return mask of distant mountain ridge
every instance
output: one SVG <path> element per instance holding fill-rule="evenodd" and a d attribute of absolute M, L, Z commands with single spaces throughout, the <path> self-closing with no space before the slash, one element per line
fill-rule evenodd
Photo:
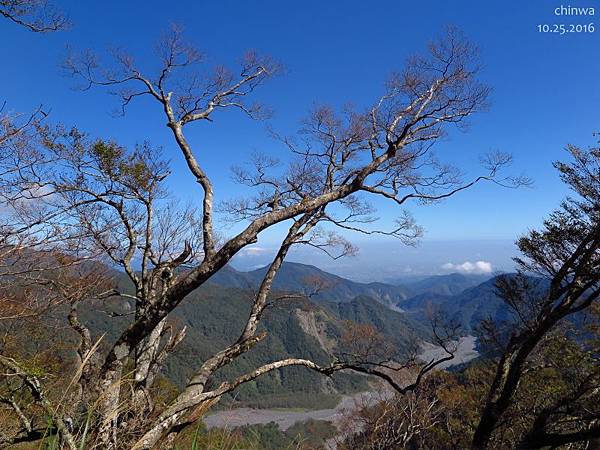
<path fill-rule="evenodd" d="M 362 283 L 349 280 L 327 272 L 310 265 L 286 262 L 276 277 L 273 286 L 275 290 L 298 292 L 308 292 L 317 280 L 322 280 L 327 287 L 311 298 L 338 315 L 353 320 L 353 316 L 362 308 L 361 316 L 376 321 L 379 313 L 368 303 L 368 299 L 374 300 L 388 308 L 400 313 L 406 326 L 412 329 L 426 329 L 429 325 L 428 309 L 432 307 L 446 318 L 461 325 L 463 334 L 472 333 L 479 323 L 488 319 L 499 322 L 513 320 L 512 311 L 496 293 L 496 276 L 453 273 L 446 275 L 437 275 L 414 281 L 408 281 L 402 285 L 394 285 L 383 283 Z M 266 271 L 266 267 L 248 272 L 241 272 L 227 266 L 210 280 L 214 283 L 226 286 L 252 288 L 258 286 Z"/>
<path fill-rule="evenodd" d="M 409 289 L 413 295 L 420 295 L 425 293 L 443 295 L 455 295 L 460 293 L 469 288 L 474 287 L 489 280 L 493 276 L 486 274 L 471 274 L 467 275 L 458 273 L 453 273 L 445 275 L 438 275 L 427 277 L 417 281 L 400 284 Z"/>
<path fill-rule="evenodd" d="M 324 300 L 334 302 L 348 302 L 359 296 L 368 296 L 393 309 L 401 305 L 403 301 L 421 294 L 430 293 L 445 295 L 454 295 L 479 284 L 491 277 L 483 275 L 465 275 L 456 273 L 429 277 L 425 279 L 401 285 L 394 285 L 380 282 L 364 283 L 357 282 L 329 273 L 311 265 L 292 262 L 284 262 L 274 280 L 272 289 L 310 294 L 313 300 Z M 246 272 L 239 271 L 230 266 L 226 266 L 210 278 L 210 282 L 224 286 L 250 289 L 258 287 L 269 266 Z M 318 284 L 322 285 L 316 294 L 313 293 Z"/>
<path fill-rule="evenodd" d="M 460 324 L 465 333 L 471 333 L 481 321 L 490 318 L 497 322 L 510 319 L 510 311 L 508 307 L 497 294 L 495 286 L 496 278 L 493 278 L 452 295 L 445 295 L 434 291 L 420 294 L 399 303 L 398 306 L 416 321 L 421 322 L 427 320 L 428 310 L 432 309 L 442 314 L 445 319 Z"/>
<path fill-rule="evenodd" d="M 358 283 L 324 271 L 314 266 L 298 263 L 287 262 L 282 265 L 273 282 L 273 290 L 296 292 L 310 295 L 313 300 L 324 300 L 336 302 L 348 302 L 358 296 L 368 296 L 387 306 L 392 307 L 409 296 L 410 292 L 405 287 L 388 285 L 383 283 Z M 247 288 L 256 288 L 262 280 L 268 268 L 268 266 L 247 272 L 238 271 L 228 265 L 213 276 L 210 282 L 230 287 Z"/>
<path fill-rule="evenodd" d="M 441 313 L 445 318 L 461 325 L 462 329 L 465 333 L 472 333 L 483 320 L 491 320 L 495 322 L 513 322 L 516 318 L 513 310 L 499 297 L 496 286 L 498 277 L 494 277 L 484 282 L 453 295 L 444 295 L 434 292 L 427 292 L 401 302 L 397 305 L 416 321 L 421 323 L 426 319 L 428 306 Z M 548 289 L 549 281 L 539 278 L 530 276 L 531 286 L 542 294 Z M 509 277 L 515 276 L 515 274 L 502 274 Z"/>

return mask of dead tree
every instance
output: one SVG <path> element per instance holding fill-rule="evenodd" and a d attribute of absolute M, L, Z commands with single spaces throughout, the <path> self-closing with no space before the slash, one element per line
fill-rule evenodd
<path fill-rule="evenodd" d="M 380 399 L 374 404 L 364 404 L 356 411 L 347 417 L 342 429 L 348 431 L 356 429 L 356 433 L 341 438 L 337 445 L 341 450 L 362 449 L 424 448 L 419 444 L 421 436 L 437 426 L 442 416 L 443 408 L 439 405 L 434 393 L 428 392 L 426 387 L 422 386 L 419 391 L 407 395 Z"/>
<path fill-rule="evenodd" d="M 435 159 L 431 150 L 451 125 L 462 126 L 468 117 L 485 107 L 488 89 L 477 80 L 478 67 L 475 49 L 454 30 L 430 45 L 427 54 L 411 58 L 403 71 L 390 77 L 382 96 L 366 111 L 345 110 L 339 115 L 330 107 L 317 107 L 304 123 L 299 140 L 276 136 L 292 155 L 286 164 L 258 154 L 249 166 L 233 170 L 239 182 L 256 190 L 252 197 L 216 202 L 214 184 L 202 164 L 202 151 L 187 138 L 186 130 L 196 122 L 216 120 L 222 110 L 237 109 L 252 117 L 260 117 L 265 109 L 248 102 L 248 97 L 277 71 L 277 64 L 253 54 L 246 55 L 238 76 L 220 67 L 210 74 L 201 70 L 202 55 L 183 42 L 179 30 L 174 30 L 160 45 L 161 70 L 148 76 L 129 55 L 117 54 L 115 67 L 103 66 L 91 52 L 68 58 L 64 67 L 84 82 L 84 88 L 106 86 L 121 99 L 122 111 L 139 96 L 151 99 L 162 113 L 175 142 L 200 190 L 197 209 L 182 210 L 168 201 L 163 182 L 169 174 L 168 166 L 160 160 L 160 151 L 145 144 L 129 151 L 112 142 L 91 141 L 77 131 L 45 132 L 41 145 L 34 146 L 40 157 L 32 170 L 19 170 L 5 186 L 15 192 L 24 185 L 48 188 L 48 195 L 37 195 L 50 212 L 46 224 L 58 223 L 73 246 L 99 252 L 126 273 L 134 287 L 134 320 L 104 356 L 97 371 L 96 387 L 100 400 L 98 437 L 101 448 L 117 448 L 120 436 L 130 423 L 120 407 L 124 393 L 120 391 L 125 363 L 131 358 L 134 363 L 134 416 L 143 416 L 151 406 L 143 400 L 155 373 L 170 350 L 183 338 L 183 333 L 169 335 L 165 323 L 170 312 L 247 246 L 257 241 L 260 232 L 284 222 L 289 228 L 256 293 L 246 324 L 236 341 L 199 364 L 189 382 L 173 402 L 155 418 L 141 426 L 141 436 L 131 449 L 154 449 L 163 438 L 198 419 L 199 414 L 231 390 L 268 372 L 291 366 L 301 366 L 328 375 L 340 370 L 352 370 L 394 381 L 383 369 L 366 361 L 334 361 L 325 368 L 301 357 L 274 361 L 214 387 L 210 382 L 215 372 L 254 347 L 266 335 L 257 329 L 269 301 L 273 279 L 293 245 L 310 245 L 338 256 L 352 252 L 352 246 L 333 230 L 340 228 L 368 234 L 385 234 L 409 243 L 420 235 L 420 229 L 407 214 L 401 214 L 393 230 L 376 229 L 368 198 L 383 198 L 400 207 L 410 201 L 437 202 L 485 180 L 507 186 L 521 185 L 527 180 L 501 176 L 499 171 L 511 161 L 509 155 L 495 154 L 485 158 L 485 174 L 464 182 L 460 171 Z M 220 239 L 214 226 L 217 211 L 245 225 L 236 236 Z M 420 370 L 421 375 L 437 365 L 434 360 Z M 395 384 L 402 393 L 414 387 Z"/>

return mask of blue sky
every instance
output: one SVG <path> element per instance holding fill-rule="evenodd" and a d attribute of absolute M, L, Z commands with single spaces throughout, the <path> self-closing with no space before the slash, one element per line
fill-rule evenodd
<path fill-rule="evenodd" d="M 181 158 L 175 151 L 157 105 L 142 101 L 135 105 L 123 119 L 111 116 L 116 100 L 100 90 L 85 92 L 73 90 L 73 81 L 61 75 L 59 64 L 66 47 L 103 49 L 111 45 L 128 49 L 142 64 L 152 68 L 153 44 L 172 21 L 183 25 L 188 38 L 206 53 L 209 62 L 232 65 L 249 48 L 271 55 L 286 66 L 286 74 L 269 82 L 257 95 L 275 111 L 270 124 L 283 133 L 292 133 L 308 110 L 316 103 L 367 105 L 377 98 L 390 71 L 401 69 L 406 56 L 420 50 L 448 24 L 458 25 L 480 48 L 484 69 L 481 76 L 493 89 L 490 111 L 473 117 L 468 133 L 454 133 L 437 148 L 440 157 L 461 167 L 467 174 L 477 175 L 479 154 L 498 149 L 514 153 L 513 173 L 527 173 L 536 182 L 533 188 L 514 191 L 484 185 L 435 206 L 409 208 L 427 232 L 419 256 L 424 262 L 416 265 L 413 250 L 404 250 L 399 243 L 368 242 L 359 236 L 354 238 L 366 255 L 381 244 L 402 256 L 380 258 L 380 263 L 392 272 L 412 265 L 422 272 L 439 272 L 443 264 L 482 260 L 490 261 L 495 269 L 507 267 L 513 239 L 538 224 L 566 193 L 550 163 L 564 156 L 565 143 L 593 144 L 592 132 L 599 130 L 600 30 L 592 34 L 554 35 L 538 33 L 538 23 L 592 23 L 596 17 L 556 17 L 553 12 L 561 1 L 442 1 L 416 2 L 398 1 L 218 1 L 57 1 L 68 12 L 74 26 L 68 32 L 39 36 L 3 22 L 0 31 L 4 63 L 0 72 L 1 96 L 11 110 L 28 111 L 40 104 L 51 110 L 52 120 L 78 126 L 96 136 L 111 137 L 128 146 L 145 139 L 162 146 L 174 165 L 171 188 L 192 199 L 198 188 L 177 174 L 184 174 Z M 202 163 L 215 180 L 218 198 L 225 199 L 235 194 L 236 187 L 231 181 L 227 167 L 256 150 L 279 154 L 283 150 L 267 136 L 265 123 L 252 121 L 235 112 L 215 116 L 215 123 L 191 126 L 190 135 Z M 261 237 L 260 248 L 269 249 L 277 242 L 278 229 Z M 398 212 L 385 203 L 378 211 L 384 224 Z M 324 265 L 345 275 L 348 262 Z M 571 6 L 595 6 L 593 1 L 572 1 Z M 255 264 L 254 258 L 238 261 L 244 268 Z M 432 248 L 445 248 L 443 255 Z"/>

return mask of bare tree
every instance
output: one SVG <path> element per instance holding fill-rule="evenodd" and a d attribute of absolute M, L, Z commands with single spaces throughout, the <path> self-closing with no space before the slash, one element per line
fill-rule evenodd
<path fill-rule="evenodd" d="M 15 227 L 9 221 L 3 220 L 0 224 L 0 302 L 2 309 L 0 320 L 38 313 L 53 303 L 30 293 L 24 296 L 7 291 L 6 282 L 14 274 L 24 275 L 27 271 L 23 265 L 25 249 L 34 247 L 32 236 Z M 37 128 L 47 115 L 40 107 L 28 115 L 6 112 L 6 101 L 0 108 L 0 176 L 4 177 L 17 169 L 14 158 L 22 152 L 35 133 Z M 67 18 L 47 0 L 0 0 L 0 16 L 34 32 L 44 33 L 64 29 L 67 24 Z M 41 271 L 39 266 L 29 274 Z"/>
<path fill-rule="evenodd" d="M 536 355 L 547 338 L 558 330 L 567 318 L 587 310 L 597 303 L 600 293 L 600 151 L 597 147 L 586 150 L 573 146 L 568 146 L 573 162 L 555 164 L 563 181 L 569 185 L 575 196 L 566 199 L 559 208 L 545 221 L 542 229 L 533 231 L 517 242 L 523 256 L 515 260 L 520 265 L 520 274 L 515 277 L 501 277 L 498 284 L 500 294 L 516 313 L 520 324 L 510 334 L 505 344 L 473 438 L 472 449 L 488 448 L 494 432 L 513 403 L 526 374 L 536 369 Z M 529 448 L 561 445 L 598 438 L 600 434 L 597 394 L 599 388 L 597 355 L 592 351 L 571 366 L 568 377 L 574 386 L 565 395 L 538 412 L 530 430 L 526 433 L 522 445 Z M 530 281 L 532 273 L 549 281 L 549 288 Z M 562 426 L 553 428 L 557 417 L 565 419 Z M 597 368 L 590 372 L 583 369 L 587 367 Z M 575 372 L 579 366 L 582 370 L 578 376 Z"/>
<path fill-rule="evenodd" d="M 33 185 L 14 196 L 5 189 L 1 189 L 0 226 L 0 301 L 1 307 L 0 320 L 38 314 L 57 302 L 57 298 L 48 292 L 43 293 L 43 289 L 33 289 L 36 284 L 35 279 L 44 277 L 44 268 L 58 268 L 59 262 L 50 255 L 40 260 L 31 258 L 31 252 L 35 250 L 40 241 L 55 241 L 56 233 L 48 229 L 42 234 L 36 234 L 34 211 L 39 212 L 33 197 L 40 195 L 39 187 Z M 38 129 L 45 117 L 45 113 L 39 108 L 30 115 L 17 114 L 4 112 L 5 104 L 0 110 L 0 180 L 0 185 L 4 185 L 4 181 L 20 169 L 17 161 L 21 160 L 35 137 Z M 29 220 L 18 220 L 18 215 L 27 215 Z"/>
<path fill-rule="evenodd" d="M 0 0 L 0 15 L 9 20 L 33 32 L 42 33 L 56 31 L 63 29 L 67 26 L 67 20 L 64 14 L 60 11 L 51 3 L 46 0 Z"/>
<path fill-rule="evenodd" d="M 146 144 L 129 151 L 112 142 L 91 141 L 75 130 L 44 131 L 40 143 L 31 150 L 36 158 L 18 159 L 20 169 L 5 178 L 4 189 L 13 209 L 20 210 L 17 192 L 28 192 L 47 211 L 40 229 L 60 229 L 64 237 L 60 245 L 71 245 L 83 256 L 102 256 L 123 269 L 134 287 L 135 312 L 131 324 L 108 350 L 95 373 L 95 387 L 99 400 L 98 441 L 102 448 L 117 448 L 121 436 L 132 428 L 132 418 L 148 417 L 140 426 L 133 449 L 149 449 L 194 421 L 225 394 L 266 373 L 290 366 L 302 366 L 329 376 L 338 370 L 351 370 L 384 378 L 402 393 L 414 389 L 423 374 L 437 366 L 434 360 L 421 367 L 416 382 L 402 387 L 382 368 L 383 361 L 343 360 L 322 367 L 307 359 L 291 358 L 272 362 L 215 386 L 211 382 L 215 372 L 248 351 L 266 336 L 257 329 L 269 302 L 273 280 L 292 246 L 304 244 L 322 249 L 335 257 L 351 253 L 353 248 L 334 228 L 384 234 L 412 243 L 421 230 L 407 214 L 402 214 L 392 230 L 377 229 L 368 198 L 383 198 L 400 207 L 410 201 L 437 202 L 485 180 L 511 187 L 527 182 L 521 178 L 501 177 L 499 171 L 511 161 L 509 155 L 497 154 L 484 157 L 485 175 L 464 182 L 458 170 L 437 160 L 431 151 L 450 125 L 462 126 L 470 115 L 485 107 L 488 89 L 477 81 L 476 51 L 455 29 L 430 45 L 426 55 L 411 58 L 403 71 L 391 77 L 382 96 L 366 111 L 345 110 L 339 115 L 330 107 L 317 107 L 304 123 L 299 140 L 276 136 L 291 151 L 291 162 L 284 164 L 261 154 L 253 158 L 250 166 L 233 169 L 237 180 L 255 190 L 253 196 L 216 203 L 212 179 L 202 166 L 202 155 L 188 139 L 186 131 L 194 122 L 214 120 L 220 110 L 237 109 L 252 117 L 261 117 L 265 109 L 248 101 L 250 94 L 277 71 L 276 63 L 252 53 L 246 54 L 238 76 L 220 67 L 210 74 L 200 70 L 201 53 L 184 43 L 177 28 L 159 46 L 161 68 L 154 76 L 145 74 L 132 57 L 118 52 L 115 67 L 103 66 L 91 52 L 68 58 L 64 68 L 84 81 L 84 88 L 106 86 L 121 99 L 122 110 L 139 97 L 148 97 L 160 109 L 193 178 L 202 190 L 197 210 L 173 207 L 163 186 L 169 172 L 167 164 L 160 160 L 159 151 Z M 236 341 L 199 364 L 187 385 L 166 409 L 153 416 L 147 392 L 165 357 L 184 336 L 184 330 L 175 334 L 165 325 L 169 313 L 245 247 L 257 241 L 259 233 L 279 223 L 288 223 L 288 230 L 256 293 L 247 322 Z M 220 239 L 215 229 L 215 213 L 220 211 L 243 224 L 243 230 L 231 238 Z M 133 361 L 134 378 L 130 412 L 122 412 L 124 367 L 130 357 Z M 126 293 L 116 291 L 112 294 L 127 298 Z"/>

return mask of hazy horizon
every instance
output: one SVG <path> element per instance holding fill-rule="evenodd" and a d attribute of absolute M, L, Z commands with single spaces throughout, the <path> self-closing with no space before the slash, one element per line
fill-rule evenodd
<path fill-rule="evenodd" d="M 355 281 L 366 282 L 380 281 L 390 283 L 404 279 L 456 273 L 479 275 L 492 275 L 499 272 L 507 272 L 515 269 L 512 258 L 519 253 L 512 239 L 463 240 L 424 240 L 414 247 L 405 245 L 398 241 L 390 239 L 386 240 L 353 242 L 359 249 L 359 254 L 334 260 L 318 250 L 300 247 L 293 250 L 286 261 L 313 265 L 320 269 Z M 237 270 L 248 271 L 264 267 L 270 263 L 277 248 L 274 244 L 256 245 L 245 248 L 234 258 L 231 265 Z"/>

